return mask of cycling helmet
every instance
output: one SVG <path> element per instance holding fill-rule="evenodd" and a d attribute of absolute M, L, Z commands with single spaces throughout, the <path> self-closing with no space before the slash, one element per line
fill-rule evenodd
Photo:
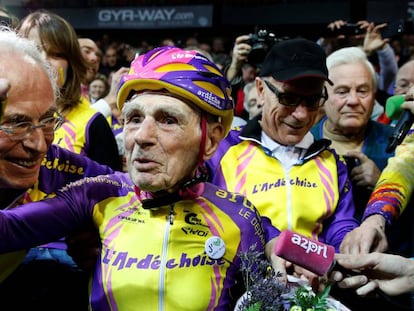
<path fill-rule="evenodd" d="M 219 117 L 227 135 L 230 129 L 233 117 L 233 101 L 231 97 L 231 88 L 229 83 L 220 70 L 210 61 L 204 56 L 194 51 L 183 50 L 176 47 L 167 46 L 154 49 L 145 54 L 139 56 L 132 62 L 128 73 L 121 78 L 118 89 L 117 104 L 120 110 L 132 93 L 148 90 L 166 90 L 192 102 L 202 110 Z"/>

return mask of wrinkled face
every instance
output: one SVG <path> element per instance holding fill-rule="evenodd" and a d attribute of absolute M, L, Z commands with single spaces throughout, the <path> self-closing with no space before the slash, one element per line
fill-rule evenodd
<path fill-rule="evenodd" d="M 164 190 L 175 190 L 176 185 L 193 176 L 196 168 L 201 139 L 200 118 L 198 113 L 182 100 L 170 96 L 154 93 L 144 93 L 135 96 L 123 107 L 123 113 L 125 120 L 124 128 L 126 156 L 129 173 L 132 180 L 141 190 L 154 192 Z"/>
<path fill-rule="evenodd" d="M 64 58 L 58 55 L 50 55 L 45 52 L 45 47 L 43 46 L 39 36 L 38 29 L 35 27 L 30 30 L 30 31 L 28 35 L 28 39 L 34 41 L 36 44 L 39 50 L 43 52 L 45 55 L 50 64 L 54 67 L 57 72 L 58 76 L 57 84 L 60 88 L 61 87 L 65 84 L 67 76 L 68 66 L 68 61 Z"/>
<path fill-rule="evenodd" d="M 24 60 L 18 55 L 4 55 L 0 60 L 0 77 L 9 79 L 11 87 L 8 93 L 7 106 L 6 104 L 5 114 L 1 120 L 0 125 L 7 126 L 20 122 L 30 121 L 35 125 L 39 124 L 39 120 L 50 117 L 56 109 L 53 90 L 50 81 L 45 73 L 36 65 Z M 45 136 L 42 129 L 38 128 L 31 131 L 31 132 L 24 140 L 14 140 L 12 135 L 0 130 L 0 188 L 27 189 L 37 181 L 42 160 L 53 140 L 53 135 Z"/>
<path fill-rule="evenodd" d="M 409 90 L 414 84 L 414 63 L 413 61 L 409 61 L 409 62 L 405 64 L 398 70 L 396 78 L 394 93 L 396 95 L 403 94 L 407 94 Z"/>
<path fill-rule="evenodd" d="M 106 85 L 105 85 L 104 81 L 103 81 L 99 79 L 95 79 L 97 80 L 93 80 L 89 85 L 89 93 L 91 97 L 95 99 L 99 99 L 103 97 L 103 95 L 105 92 Z"/>
<path fill-rule="evenodd" d="M 78 39 L 80 46 L 81 52 L 83 57 L 86 61 L 88 66 L 88 68 L 86 76 L 86 82 L 91 82 L 96 75 L 99 69 L 100 59 L 100 52 L 96 44 L 93 40 L 85 38 L 82 38 Z"/>
<path fill-rule="evenodd" d="M 279 92 L 287 94 L 305 96 L 320 96 L 323 92 L 324 80 L 317 78 L 303 78 L 284 83 L 277 81 L 270 77 L 256 78 L 256 86 L 258 94 L 258 100 L 260 105 L 262 105 L 262 129 L 272 139 L 282 145 L 294 145 L 300 142 L 309 131 L 313 124 L 318 113 L 318 109 L 311 109 L 307 108 L 303 100 L 298 106 L 294 107 L 285 106 L 280 103 L 278 98 L 266 85 L 263 79 L 269 81 Z"/>
<path fill-rule="evenodd" d="M 328 90 L 328 99 L 325 105 L 325 110 L 327 118 L 327 125 L 330 131 L 345 135 L 357 133 L 364 129 L 370 118 L 373 109 L 375 98 L 375 94 L 372 76 L 367 67 L 361 63 L 354 63 L 341 65 L 331 68 L 330 73 L 330 78 L 334 84 L 333 86 L 327 86 Z"/>

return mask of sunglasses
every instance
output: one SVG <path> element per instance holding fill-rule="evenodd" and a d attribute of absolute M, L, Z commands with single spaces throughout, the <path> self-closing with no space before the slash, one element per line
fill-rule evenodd
<path fill-rule="evenodd" d="M 291 107 L 297 107 L 303 102 L 307 109 L 311 110 L 315 110 L 324 105 L 328 97 L 326 87 L 324 87 L 323 94 L 314 96 L 304 96 L 296 94 L 289 93 L 285 93 L 278 90 L 273 84 L 266 80 L 264 82 L 269 90 L 278 98 L 279 103 L 284 106 Z"/>

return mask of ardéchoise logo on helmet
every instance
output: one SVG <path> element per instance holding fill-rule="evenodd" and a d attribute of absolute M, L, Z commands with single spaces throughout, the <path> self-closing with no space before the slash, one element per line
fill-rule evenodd
<path fill-rule="evenodd" d="M 194 52 L 188 51 L 189 52 L 179 53 L 175 53 L 171 54 L 171 59 L 174 60 L 188 58 L 192 58 L 190 59 L 194 58 Z"/>
<path fill-rule="evenodd" d="M 217 96 L 212 93 L 211 92 L 198 90 L 197 93 L 198 96 L 211 105 L 216 106 L 214 107 L 220 109 L 220 105 L 221 101 Z"/>

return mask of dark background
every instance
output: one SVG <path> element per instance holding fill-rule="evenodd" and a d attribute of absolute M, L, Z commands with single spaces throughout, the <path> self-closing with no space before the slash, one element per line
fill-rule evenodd
<path fill-rule="evenodd" d="M 70 21 L 78 33 L 94 38 L 100 38 L 103 34 L 107 34 L 112 38 L 135 45 L 144 40 L 152 42 L 159 42 L 160 38 L 168 36 L 178 41 L 182 41 L 189 36 L 194 36 L 203 41 L 207 41 L 216 36 L 221 36 L 226 39 L 228 49 L 233 44 L 234 38 L 242 34 L 254 33 L 259 29 L 265 29 L 276 34 L 276 36 L 301 36 L 315 40 L 326 34 L 326 27 L 329 22 L 340 19 L 352 22 L 365 19 L 376 23 L 385 22 L 391 22 L 398 19 L 402 19 L 407 23 L 405 32 L 412 32 L 410 1 L 406 0 L 378 0 L 374 1 L 360 0 L 320 0 L 316 1 L 304 0 L 226 0 L 222 1 L 214 0 L 207 1 L 185 0 L 111 0 L 32 0 L 24 1 L 17 5 L 6 5 L 6 8 L 20 18 L 30 12 L 40 8 L 48 9 L 54 11 Z M 213 8 L 212 27 L 196 28 L 189 28 L 141 29 L 137 28 L 127 29 L 115 29 L 107 28 L 83 29 L 78 26 L 81 16 L 65 15 L 65 10 L 77 10 L 82 13 L 95 8 L 150 7 L 181 6 L 192 6 L 194 5 L 211 5 Z"/>

